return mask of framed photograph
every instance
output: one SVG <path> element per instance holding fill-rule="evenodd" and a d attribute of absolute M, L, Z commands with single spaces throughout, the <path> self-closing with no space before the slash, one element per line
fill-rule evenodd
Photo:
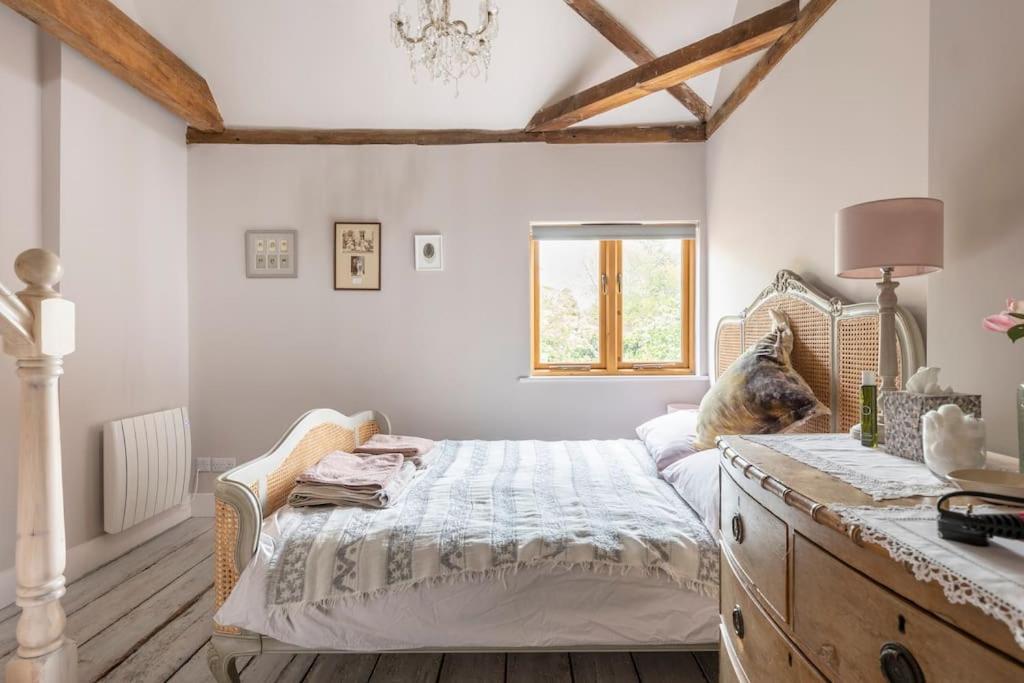
<path fill-rule="evenodd" d="M 292 229 L 246 230 L 245 236 L 246 277 L 251 278 L 297 278 L 297 231 Z"/>
<path fill-rule="evenodd" d="M 381 223 L 357 223 L 335 222 L 335 251 L 334 290 L 381 290 Z"/>
<path fill-rule="evenodd" d="M 439 234 L 431 234 L 427 235 L 414 235 L 415 247 L 415 266 L 417 271 L 439 271 L 443 270 L 442 236 Z"/>

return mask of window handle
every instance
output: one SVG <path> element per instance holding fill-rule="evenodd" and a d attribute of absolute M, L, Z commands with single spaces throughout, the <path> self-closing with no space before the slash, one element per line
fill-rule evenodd
<path fill-rule="evenodd" d="M 606 273 L 601 273 L 601 280 L 602 294 L 606 294 L 607 292 L 608 281 L 608 277 Z"/>
<path fill-rule="evenodd" d="M 623 289 L 623 283 L 622 276 L 621 272 L 619 273 L 618 273 L 616 277 L 617 281 L 618 293 L 621 294 Z"/>

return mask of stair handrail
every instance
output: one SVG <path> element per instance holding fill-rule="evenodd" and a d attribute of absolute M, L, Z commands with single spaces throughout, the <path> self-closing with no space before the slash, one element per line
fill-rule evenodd
<path fill-rule="evenodd" d="M 42 249 L 31 249 L 20 254 L 15 262 L 15 273 L 27 286 L 16 294 L 0 285 L 0 332 L 5 353 L 15 358 L 20 387 L 17 495 L 17 534 L 15 548 L 16 604 L 22 609 L 16 629 L 18 648 L 5 667 L 6 680 L 12 683 L 69 683 L 77 680 L 77 646 L 66 635 L 66 616 L 60 599 L 65 592 L 66 539 L 64 522 L 58 380 L 63 373 L 63 357 L 75 350 L 75 307 L 55 289 L 64 271 L 56 254 Z"/>

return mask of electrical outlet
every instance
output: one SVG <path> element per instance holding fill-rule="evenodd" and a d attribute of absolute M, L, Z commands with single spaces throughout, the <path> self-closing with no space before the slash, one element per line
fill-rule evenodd
<path fill-rule="evenodd" d="M 211 462 L 211 458 L 205 457 L 199 457 L 195 459 L 196 467 L 196 472 L 210 472 L 212 464 Z"/>
<path fill-rule="evenodd" d="M 236 458 L 212 458 L 212 471 L 217 472 L 224 472 L 234 468 L 236 465 Z"/>

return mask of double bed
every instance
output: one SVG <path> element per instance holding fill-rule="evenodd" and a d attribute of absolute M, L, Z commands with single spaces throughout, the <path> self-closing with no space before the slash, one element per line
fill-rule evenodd
<path fill-rule="evenodd" d="M 642 441 L 442 441 L 427 457 L 428 463 L 393 508 L 369 511 L 356 508 L 291 508 L 285 504 L 297 475 L 331 451 L 350 451 L 377 433 L 391 433 L 389 418 L 372 410 L 349 416 L 321 408 L 303 415 L 268 453 L 219 477 L 216 492 L 215 590 L 217 608 L 210 654 L 211 669 L 219 681 L 237 681 L 234 658 L 271 652 L 447 651 L 717 649 L 718 601 L 718 550 L 709 514 L 698 514 L 660 474 L 654 460 Z M 877 367 L 878 315 L 873 304 L 846 305 L 813 289 L 789 271 L 781 271 L 747 309 L 718 323 L 713 367 L 718 375 L 748 346 L 768 330 L 769 310 L 786 312 L 795 332 L 794 366 L 833 414 L 803 425 L 805 431 L 843 431 L 857 421 L 857 389 L 861 370 Z M 897 324 L 901 371 L 916 368 L 921 357 L 921 337 L 911 316 L 899 310 Z M 702 486 L 717 491 L 717 471 Z"/>

